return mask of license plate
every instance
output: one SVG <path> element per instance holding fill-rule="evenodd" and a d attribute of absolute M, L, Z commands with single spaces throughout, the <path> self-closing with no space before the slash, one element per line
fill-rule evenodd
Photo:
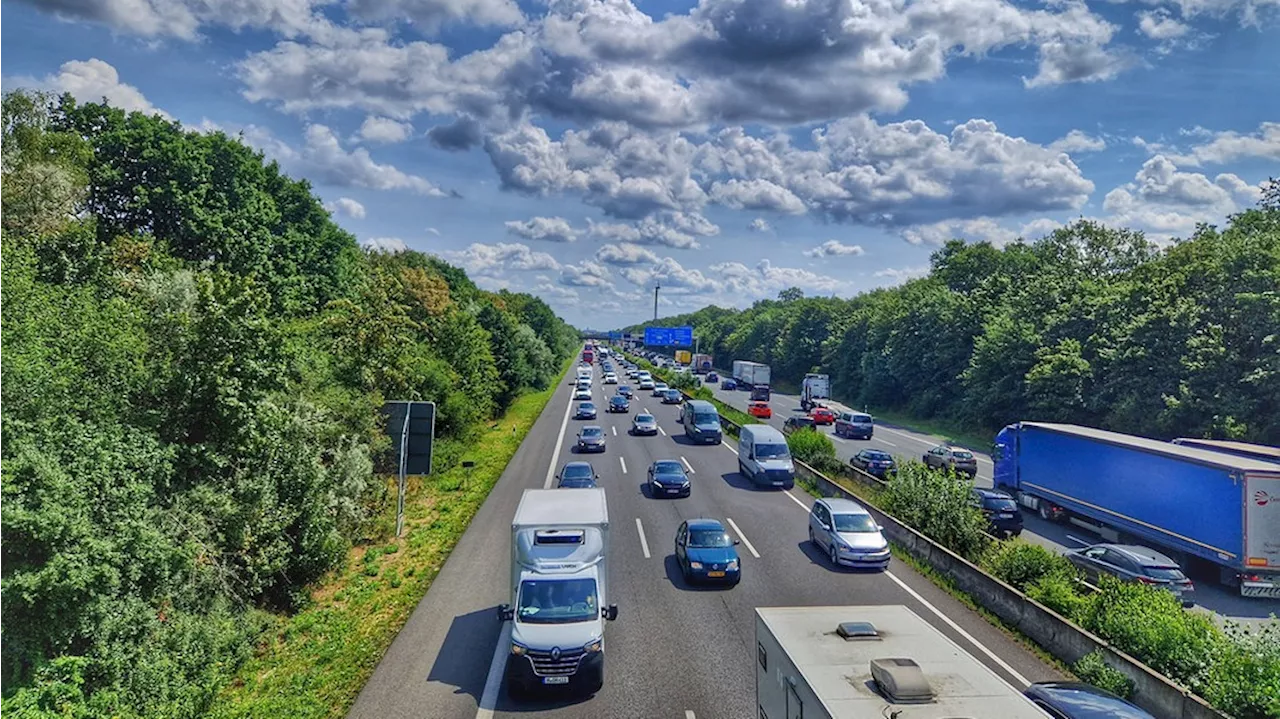
<path fill-rule="evenodd" d="M 675 494 L 680 492 L 682 490 L 678 489 L 670 488 L 666 490 L 669 493 Z"/>
<path fill-rule="evenodd" d="M 774 486 L 783 486 L 785 482 L 779 481 L 775 481 L 771 483 Z"/>
<path fill-rule="evenodd" d="M 1003 512 L 996 515 L 1002 519 L 1010 519 L 1014 517 L 1013 513 Z"/>
<path fill-rule="evenodd" d="M 543 678 L 543 684 L 566 684 L 570 681 L 568 676 L 551 676 Z"/>
<path fill-rule="evenodd" d="M 725 576 L 725 571 L 709 571 L 708 574 L 709 577 L 717 578 Z"/>

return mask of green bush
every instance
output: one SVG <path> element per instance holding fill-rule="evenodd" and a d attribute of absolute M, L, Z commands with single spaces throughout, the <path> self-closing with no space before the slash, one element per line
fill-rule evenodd
<path fill-rule="evenodd" d="M 1131 696 L 1133 688 L 1133 682 L 1121 672 L 1106 664 L 1101 651 L 1095 651 L 1083 657 L 1072 666 L 1072 670 L 1081 680 L 1126 699 Z"/>
<path fill-rule="evenodd" d="M 1203 696 L 1216 707 L 1240 719 L 1280 719 L 1280 623 L 1274 619 L 1264 624 L 1249 628 L 1230 623 L 1225 630 L 1225 643 L 1215 654 Z"/>
<path fill-rule="evenodd" d="M 1055 575 L 1049 575 L 1027 585 L 1025 591 L 1028 596 L 1061 615 L 1075 622 L 1079 622 L 1079 618 L 1088 608 L 1092 598 L 1081 594 L 1079 590 L 1080 585 L 1071 578 Z"/>
<path fill-rule="evenodd" d="M 1206 614 L 1185 611 L 1178 599 L 1168 592 L 1136 583 L 1125 583 L 1104 575 L 1101 579 L 1099 590 L 1077 620 L 1086 628 L 1127 653 L 1139 658 L 1150 667 L 1198 693 L 1203 692 L 1209 683 L 1210 669 L 1216 655 L 1227 648 L 1226 638 Z"/>
<path fill-rule="evenodd" d="M 825 458 L 835 459 L 836 455 L 833 441 L 827 436 L 813 429 L 804 429 L 787 435 L 787 442 L 791 455 L 795 458 L 808 464 L 813 465 Z"/>
<path fill-rule="evenodd" d="M 920 463 L 913 461 L 899 467 L 898 473 L 889 481 L 883 494 L 883 509 L 908 525 L 970 560 L 975 560 L 982 555 L 991 540 L 986 533 L 987 521 L 981 511 L 971 503 L 970 484 L 955 479 L 954 475 L 930 470 Z"/>
<path fill-rule="evenodd" d="M 1039 545 L 1019 540 L 996 542 L 983 557 L 982 563 L 985 568 L 997 577 L 1020 590 L 1025 590 L 1027 585 L 1051 576 L 1072 579 L 1076 574 L 1074 567 L 1066 558 Z"/>

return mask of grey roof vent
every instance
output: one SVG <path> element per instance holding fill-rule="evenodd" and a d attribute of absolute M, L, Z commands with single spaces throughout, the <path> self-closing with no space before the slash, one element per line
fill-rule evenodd
<path fill-rule="evenodd" d="M 846 640 L 878 640 L 880 637 L 879 633 L 873 625 L 869 622 L 845 622 L 838 625 L 836 634 Z"/>
<path fill-rule="evenodd" d="M 907 703 L 921 703 L 934 701 L 934 693 L 928 681 L 917 663 L 909 658 L 882 658 L 870 660 L 871 676 L 883 694 L 892 701 Z"/>

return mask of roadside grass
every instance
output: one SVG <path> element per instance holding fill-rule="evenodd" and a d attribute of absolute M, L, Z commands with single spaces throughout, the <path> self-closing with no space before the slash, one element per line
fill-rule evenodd
<path fill-rule="evenodd" d="M 502 417 L 477 431 L 460 458 L 476 463 L 467 470 L 459 466 L 426 478 L 411 478 L 406 496 L 405 531 L 401 538 L 394 537 L 394 500 L 375 524 L 386 531 L 378 540 L 351 549 L 344 563 L 312 589 L 310 606 L 293 615 L 274 615 L 253 653 L 214 702 L 209 715 L 217 719 L 282 717 L 287 719 L 334 718 L 343 716 L 431 583 L 553 394 L 559 391 L 563 373 L 549 389 L 520 396 Z M 395 477 L 390 477 L 389 499 L 395 499 Z"/>
<path fill-rule="evenodd" d="M 897 426 L 917 432 L 942 437 L 949 443 L 987 454 L 991 449 L 996 432 L 992 431 L 988 433 L 974 427 L 943 419 L 922 419 L 891 410 L 879 411 L 873 409 L 869 412 L 876 418 L 877 424 L 883 423 L 892 426 Z"/>

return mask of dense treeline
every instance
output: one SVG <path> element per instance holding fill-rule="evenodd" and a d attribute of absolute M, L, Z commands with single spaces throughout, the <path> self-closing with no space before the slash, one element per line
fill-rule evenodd
<path fill-rule="evenodd" d="M 1034 242 L 1016 242 L 1004 247 L 952 241 L 933 254 L 929 275 L 893 289 L 876 290 L 851 299 L 807 298 L 795 287 L 741 312 L 711 306 L 690 314 L 659 320 L 659 326 L 693 325 L 703 352 L 712 352 L 718 366 L 728 367 L 734 358 L 770 363 L 775 384 L 794 387 L 807 371 L 831 373 L 836 398 L 854 405 L 955 420 L 988 430 L 1019 420 L 1064 421 L 1157 437 L 1210 436 L 1280 444 L 1280 184 L 1271 183 L 1259 207 L 1231 217 L 1224 230 L 1202 225 L 1193 236 L 1161 250 L 1135 232 L 1080 221 Z"/>
<path fill-rule="evenodd" d="M 378 410 L 385 399 L 421 399 L 438 403 L 436 466 L 450 467 L 477 426 L 495 416 L 526 388 L 545 388 L 576 345 L 576 334 L 534 296 L 480 291 L 460 270 L 422 253 L 369 254 L 331 220 L 305 181 L 292 180 L 234 137 L 186 131 L 175 123 L 102 105 L 15 91 L 3 100 L 3 676 L 5 713 L 17 716 L 196 716 L 251 646 L 265 610 L 288 610 L 306 602 L 305 588 L 372 531 L 389 494 L 372 469 L 389 445 L 378 427 Z"/>

